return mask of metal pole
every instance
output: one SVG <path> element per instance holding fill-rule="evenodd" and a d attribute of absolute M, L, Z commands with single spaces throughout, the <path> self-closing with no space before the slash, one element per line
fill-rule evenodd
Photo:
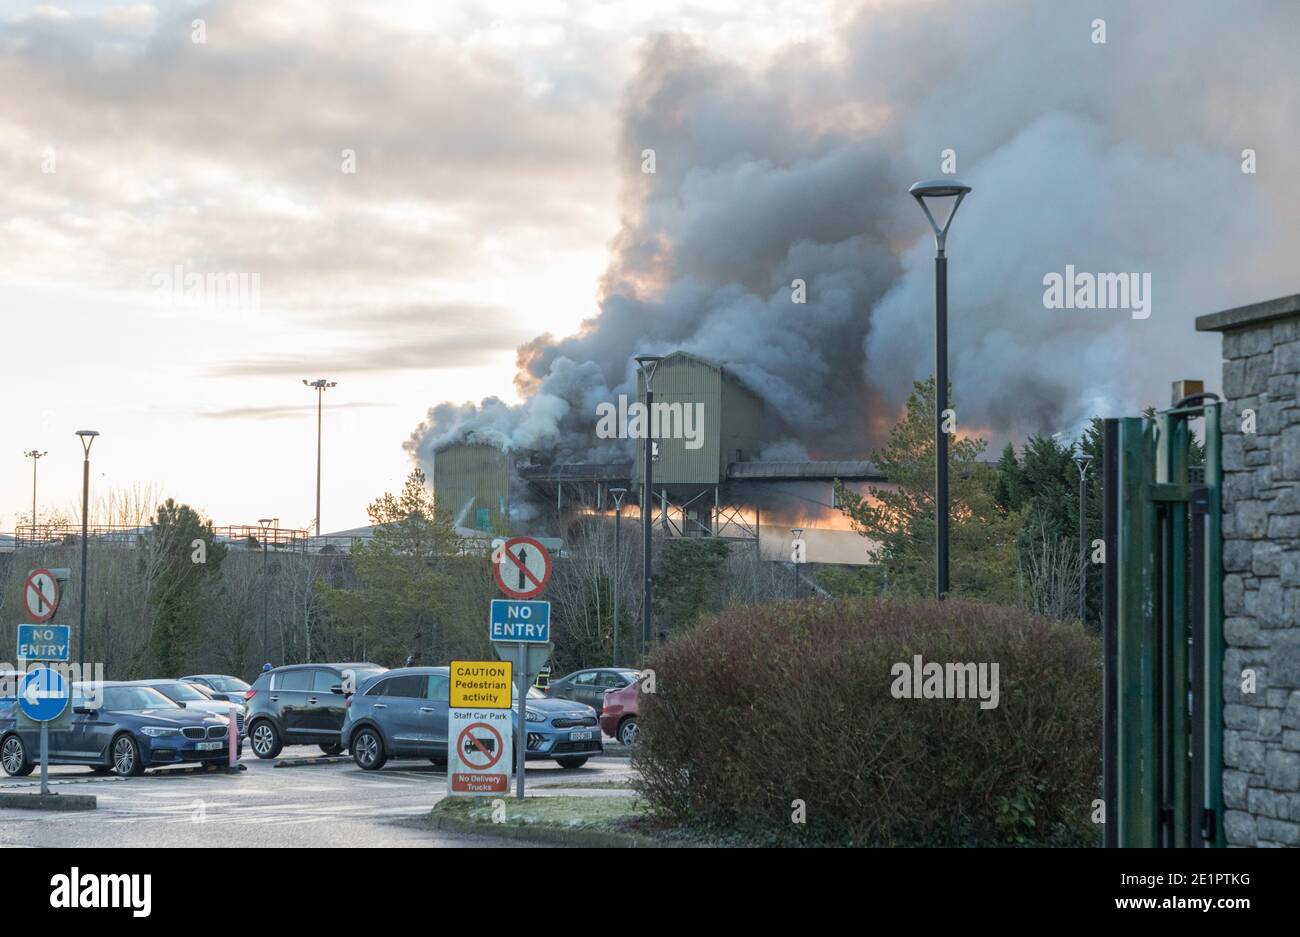
<path fill-rule="evenodd" d="M 320 509 L 321 495 L 321 447 L 323 395 L 323 387 L 318 386 L 318 431 L 317 464 L 316 495 L 316 537 L 321 537 L 321 513 Z"/>
<path fill-rule="evenodd" d="M 516 797 L 522 800 L 525 796 L 525 780 L 527 725 L 526 718 L 527 672 L 528 652 L 526 644 L 518 643 L 515 647 L 515 669 L 518 688 L 518 697 L 516 755 Z"/>
<path fill-rule="evenodd" d="M 946 258 L 941 247 L 936 255 L 936 446 L 936 596 L 942 600 L 949 591 L 949 499 L 948 476 L 948 437 L 944 430 L 945 412 L 948 408 L 947 345 L 947 267 Z"/>
<path fill-rule="evenodd" d="M 646 374 L 646 437 L 644 441 L 644 482 L 642 504 L 643 546 L 643 619 L 642 656 L 647 653 L 652 634 L 653 620 L 652 600 L 653 590 L 652 576 L 651 503 L 653 496 L 653 440 L 650 415 L 652 411 L 653 397 L 649 374 Z"/>
<path fill-rule="evenodd" d="M 88 503 L 89 481 L 89 461 L 87 448 L 83 462 L 83 488 L 80 592 L 78 653 L 82 676 L 84 675 L 86 660 L 86 623 L 88 544 Z"/>
<path fill-rule="evenodd" d="M 48 721 L 42 721 L 40 731 L 41 756 L 40 761 L 40 794 L 46 797 L 50 793 L 48 785 L 48 766 L 49 736 Z"/>
<path fill-rule="evenodd" d="M 269 578 L 267 561 L 268 555 L 268 544 L 267 537 L 269 532 L 263 530 L 263 555 L 264 559 L 263 566 L 264 595 L 263 610 L 263 662 L 269 662 L 269 616 L 268 612 L 269 604 Z"/>
<path fill-rule="evenodd" d="M 621 503 L 616 502 L 616 517 L 614 563 L 612 579 L 613 605 L 613 629 L 612 666 L 617 667 L 619 663 L 619 633 L 620 629 L 619 614 L 619 568 L 621 556 Z"/>
<path fill-rule="evenodd" d="M 1081 568 L 1078 607 L 1080 621 L 1086 624 L 1087 547 L 1086 512 L 1086 466 L 1080 466 L 1079 512 L 1079 546 L 1081 558 Z"/>
<path fill-rule="evenodd" d="M 35 542 L 36 523 L 37 491 L 37 462 L 39 458 L 33 451 L 32 455 L 33 461 L 32 507 L 31 519 L 32 529 L 32 538 Z"/>

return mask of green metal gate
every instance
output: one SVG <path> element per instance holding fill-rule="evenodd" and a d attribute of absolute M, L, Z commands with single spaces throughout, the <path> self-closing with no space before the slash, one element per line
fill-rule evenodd
<path fill-rule="evenodd" d="M 1104 479 L 1104 592 L 1105 712 L 1103 745 L 1106 846 L 1127 847 L 1219 847 L 1224 846 L 1222 788 L 1222 672 L 1224 652 L 1222 598 L 1222 489 L 1220 403 L 1212 394 L 1195 394 L 1150 417 L 1105 420 Z M 1205 416 L 1205 465 L 1190 466 L 1191 419 Z"/>

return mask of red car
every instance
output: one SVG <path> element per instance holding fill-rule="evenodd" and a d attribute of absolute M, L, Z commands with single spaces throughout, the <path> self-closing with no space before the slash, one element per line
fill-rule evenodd
<path fill-rule="evenodd" d="M 602 711 L 600 717 L 600 725 L 603 733 L 617 739 L 620 743 L 630 746 L 636 743 L 638 736 L 638 725 L 640 682 L 634 681 L 626 687 L 609 691 L 604 694 Z"/>

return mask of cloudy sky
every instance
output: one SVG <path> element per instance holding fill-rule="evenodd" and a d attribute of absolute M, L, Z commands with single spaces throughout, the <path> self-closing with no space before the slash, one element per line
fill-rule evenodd
<path fill-rule="evenodd" d="M 102 432 L 92 451 L 97 491 L 148 483 L 228 524 L 277 515 L 286 526 L 308 526 L 314 514 L 315 400 L 302 378 L 339 381 L 326 396 L 324 529 L 364 524 L 366 502 L 396 485 L 433 440 L 475 422 L 544 441 L 560 456 L 581 456 L 593 400 L 625 389 L 631 350 L 683 348 L 721 360 L 767 397 L 790 451 L 826 457 L 861 453 L 932 364 L 930 239 L 905 186 L 940 172 L 940 153 L 950 147 L 975 190 L 953 231 L 953 376 L 961 418 L 1005 438 L 1164 402 L 1169 379 L 1199 375 L 1218 387 L 1217 341 L 1192 332 L 1194 315 L 1293 291 L 1300 186 L 1285 172 L 1299 143 L 1293 37 L 1300 17 L 1290 1 L 1087 3 L 758 0 L 451 2 L 244 0 L 123 4 L 0 0 L 0 303 L 7 353 L 0 371 L 0 531 L 29 509 L 32 447 L 51 453 L 40 464 L 42 508 L 72 509 L 80 496 L 78 427 Z M 1156 310 L 1144 323 L 1117 312 L 1043 310 L 1041 277 L 1070 263 L 1082 270 L 1151 272 Z M 791 278 L 808 281 L 809 303 L 790 308 Z M 1241 173 L 1242 149 L 1259 151 L 1259 173 Z M 640 171 L 643 147 L 657 148 L 657 174 Z M 1106 18 L 1107 42 L 1095 42 L 1095 18 Z"/>
<path fill-rule="evenodd" d="M 0 435 L 0 531 L 29 509 L 31 447 L 50 451 L 40 464 L 40 504 L 67 509 L 80 498 L 80 448 L 73 431 L 87 426 L 103 433 L 92 449 L 96 487 L 150 483 L 230 524 L 272 515 L 302 527 L 314 516 L 314 395 L 300 380 L 326 376 L 339 384 L 326 395 L 324 525 L 332 530 L 364 523 L 366 501 L 400 482 L 411 464 L 401 445 L 430 404 L 511 393 L 516 345 L 545 331 L 565 334 L 595 312 L 598 283 L 619 219 L 618 121 L 621 96 L 649 36 L 664 29 L 730 45 L 738 57 L 765 56 L 786 42 L 791 23 L 814 30 L 818 3 L 682 2 L 303 2 L 31 3 L 0 0 L 0 300 L 6 336 Z M 241 274 L 258 277 L 256 302 L 225 301 L 219 292 L 186 300 L 165 288 L 178 264 L 184 274 Z M 355 152 L 355 173 L 344 172 L 345 149 Z"/>

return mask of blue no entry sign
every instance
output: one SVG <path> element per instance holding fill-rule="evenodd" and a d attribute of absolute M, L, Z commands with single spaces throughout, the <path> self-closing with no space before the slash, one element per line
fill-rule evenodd
<path fill-rule="evenodd" d="M 18 700 L 23 713 L 35 721 L 46 722 L 56 719 L 61 716 L 68 704 L 69 694 L 69 685 L 62 675 L 49 668 L 38 667 L 32 670 L 24 677 L 19 689 Z"/>
<path fill-rule="evenodd" d="M 499 600 L 491 600 L 489 632 L 490 641 L 498 642 L 549 643 L 549 623 L 550 603 L 543 601 Z"/>
<path fill-rule="evenodd" d="M 18 628 L 17 643 L 17 660 L 61 662 L 69 661 L 70 627 L 65 625 L 37 624 L 19 624 Z"/>

